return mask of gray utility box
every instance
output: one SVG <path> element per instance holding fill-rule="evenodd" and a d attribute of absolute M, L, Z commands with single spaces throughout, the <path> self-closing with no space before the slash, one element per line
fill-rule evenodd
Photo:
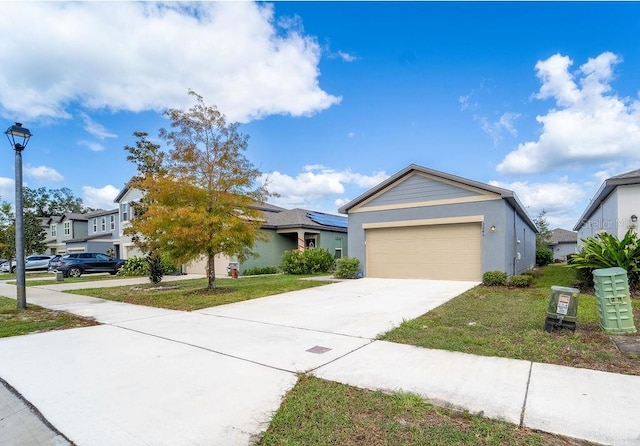
<path fill-rule="evenodd" d="M 548 332 L 565 328 L 575 332 L 577 317 L 579 290 L 575 288 L 564 287 L 560 286 L 551 286 L 550 299 L 545 322 L 545 330 Z"/>

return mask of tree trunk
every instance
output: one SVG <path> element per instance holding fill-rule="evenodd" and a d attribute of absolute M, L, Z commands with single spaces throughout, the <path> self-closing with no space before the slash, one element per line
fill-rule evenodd
<path fill-rule="evenodd" d="M 207 267 L 208 275 L 208 280 L 207 289 L 209 290 L 213 290 L 216 288 L 215 265 L 215 255 L 211 254 L 209 254 L 207 258 L 208 260 L 208 269 Z"/>

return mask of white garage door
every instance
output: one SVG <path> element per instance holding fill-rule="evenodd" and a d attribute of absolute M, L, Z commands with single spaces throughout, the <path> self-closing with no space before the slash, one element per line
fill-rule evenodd
<path fill-rule="evenodd" d="M 370 277 L 391 278 L 414 278 L 481 281 L 481 224 L 475 223 L 438 225 L 378 228 L 366 230 L 366 275 Z"/>

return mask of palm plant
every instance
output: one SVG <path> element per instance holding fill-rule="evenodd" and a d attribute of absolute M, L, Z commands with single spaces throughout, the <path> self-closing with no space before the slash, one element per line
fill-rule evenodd
<path fill-rule="evenodd" d="M 578 271 L 578 275 L 592 283 L 591 273 L 595 269 L 614 267 L 620 267 L 627 271 L 630 289 L 637 289 L 640 283 L 640 240 L 634 226 L 626 232 L 622 240 L 608 233 L 603 232 L 593 237 L 581 240 L 584 244 L 580 253 L 571 256 L 568 266 Z"/>

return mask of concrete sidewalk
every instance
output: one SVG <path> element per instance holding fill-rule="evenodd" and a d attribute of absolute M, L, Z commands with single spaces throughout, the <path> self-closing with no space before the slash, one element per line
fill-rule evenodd
<path fill-rule="evenodd" d="M 440 305 L 414 282 L 379 282 L 363 279 L 188 313 L 130 305 L 40 288 L 28 288 L 28 302 L 94 318 L 106 325 L 0 339 L 0 376 L 13 386 L 57 428 L 77 445 L 177 445 L 186 444 L 247 445 L 264 430 L 285 393 L 295 385 L 297 372 L 309 372 L 322 378 L 369 389 L 414 392 L 434 402 L 531 428 L 605 444 L 640 446 L 640 377 L 429 349 L 374 340 L 374 332 L 386 331 L 410 314 Z M 383 295 L 393 294 L 392 306 L 385 309 Z M 6 295 L 14 287 L 0 283 L 0 295 Z M 438 293 L 459 292 L 455 284 L 445 287 Z M 0 420 L 0 439 L 8 425 L 7 418 Z"/>

